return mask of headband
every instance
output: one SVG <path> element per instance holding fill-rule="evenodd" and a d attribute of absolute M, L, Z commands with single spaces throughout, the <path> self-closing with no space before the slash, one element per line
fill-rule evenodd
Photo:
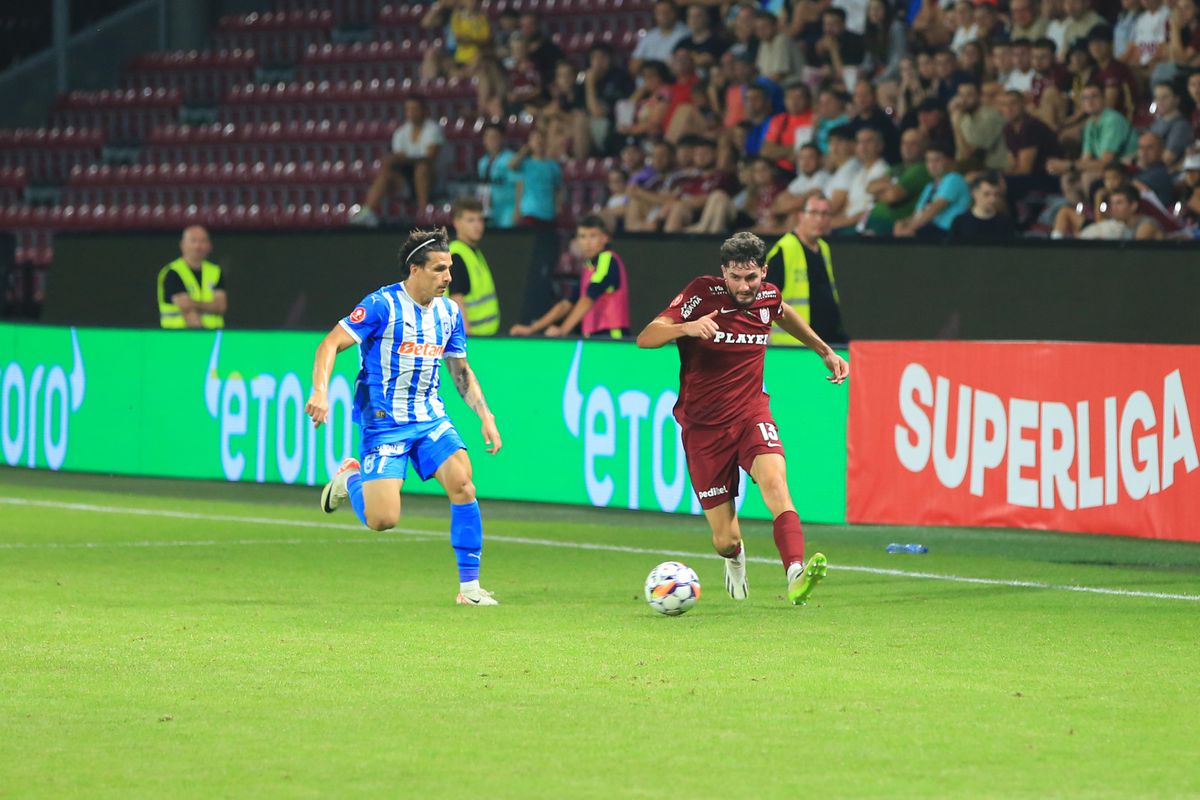
<path fill-rule="evenodd" d="M 406 264 L 411 262 L 416 253 L 422 248 L 440 240 L 436 236 L 419 245 L 410 252 L 406 259 Z"/>

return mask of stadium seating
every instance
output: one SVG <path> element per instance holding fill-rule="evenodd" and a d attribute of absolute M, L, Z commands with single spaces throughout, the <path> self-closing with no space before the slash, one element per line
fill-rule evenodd
<path fill-rule="evenodd" d="M 314 9 L 279 12 L 255 13 L 222 17 L 213 38 L 214 46 L 219 49 L 254 49 L 264 64 L 292 64 L 299 60 L 309 45 L 330 42 L 335 19 L 331 11 Z"/>
<path fill-rule="evenodd" d="M 358 42 L 351 44 L 335 44 L 313 45 L 308 48 L 294 74 L 299 82 L 337 82 L 403 80 L 414 80 L 418 79 L 422 55 L 426 47 L 441 47 L 441 39 L 435 39 L 428 42 L 416 43 L 410 40 L 400 42 L 386 41 Z"/>
<path fill-rule="evenodd" d="M 51 121 L 56 127 L 101 128 L 110 142 L 135 143 L 142 140 L 154 127 L 176 121 L 183 98 L 179 89 L 148 88 L 90 91 L 72 91 L 59 97 L 51 114 Z"/>
<path fill-rule="evenodd" d="M 145 88 L 173 90 L 180 92 L 185 102 L 197 104 L 212 104 L 224 97 L 233 86 L 253 82 L 259 61 L 255 50 L 235 50 L 180 51 L 151 53 L 140 56 L 131 62 L 121 82 L 129 89 Z"/>
<path fill-rule="evenodd" d="M 475 89 L 469 82 L 453 78 L 424 82 L 386 80 L 257 84 L 232 88 L 218 114 L 218 121 L 225 123 L 269 123 L 300 124 L 309 119 L 327 120 L 333 123 L 346 122 L 393 120 L 399 118 L 404 100 L 415 95 L 425 97 L 431 116 L 455 118 L 470 115 L 476 103 Z"/>
<path fill-rule="evenodd" d="M 74 165 L 91 162 L 99 158 L 105 139 L 104 132 L 95 128 L 83 129 L 67 128 L 0 129 L 0 167 L 24 170 L 28 181 L 55 182 L 64 180 Z"/>

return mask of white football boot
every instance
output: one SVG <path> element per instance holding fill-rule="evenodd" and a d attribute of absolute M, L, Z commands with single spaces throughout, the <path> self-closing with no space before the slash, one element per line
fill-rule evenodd
<path fill-rule="evenodd" d="M 724 558 L 724 563 L 726 588 L 731 598 L 735 600 L 745 600 L 748 596 L 748 585 L 746 571 L 746 558 L 745 545 L 743 541 L 739 554 L 734 558 Z"/>
<path fill-rule="evenodd" d="M 321 509 L 326 513 L 332 513 L 343 503 L 348 499 L 347 481 L 351 474 L 360 472 L 360 464 L 358 460 L 353 458 L 346 458 L 342 462 L 338 471 L 324 487 L 321 496 Z"/>
<path fill-rule="evenodd" d="M 499 604 L 491 592 L 479 586 L 477 581 L 474 581 L 469 584 L 460 585 L 460 591 L 457 596 L 456 603 L 461 605 L 480 606 L 494 606 Z"/>

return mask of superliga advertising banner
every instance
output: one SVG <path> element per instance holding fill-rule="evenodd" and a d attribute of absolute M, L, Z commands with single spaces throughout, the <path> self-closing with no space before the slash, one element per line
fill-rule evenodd
<path fill-rule="evenodd" d="M 11 466 L 135 475 L 314 485 L 324 484 L 344 456 L 358 454 L 358 432 L 350 418 L 352 390 L 359 365 L 356 348 L 339 355 L 329 389 L 330 422 L 315 431 L 303 411 L 311 386 L 312 359 L 321 333 L 146 331 L 0 325 L 0 442 L 4 463 Z M 479 423 L 444 375 L 442 391 L 449 413 L 471 451 L 480 496 L 699 514 L 671 409 L 676 399 L 678 363 L 675 347 L 646 352 L 631 343 L 487 339 L 469 340 L 469 356 L 502 432 L 504 448 L 496 457 L 483 452 Z M 777 424 L 790 455 L 790 485 L 803 520 L 844 522 L 846 390 L 826 383 L 824 364 L 807 350 L 769 349 L 766 376 Z M 755 518 L 770 518 L 758 495 L 743 476 L 742 513 Z M 423 484 L 410 469 L 404 492 L 440 493 L 434 481 Z"/>
<path fill-rule="evenodd" d="M 1197 448 L 1200 401 L 1200 346 L 1090 344 L 1086 343 L 864 342 L 851 345 L 853 369 L 850 398 L 847 517 L 850 522 L 872 523 L 1009 526 L 1200 541 L 1200 459 Z"/>

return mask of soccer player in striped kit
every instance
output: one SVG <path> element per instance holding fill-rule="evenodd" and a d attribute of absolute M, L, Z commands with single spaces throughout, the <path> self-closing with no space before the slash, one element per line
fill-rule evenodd
<path fill-rule="evenodd" d="M 455 552 L 460 581 L 457 603 L 468 605 L 498 605 L 494 597 L 479 584 L 483 532 L 469 458 L 461 438 L 446 413 L 439 394 L 440 368 L 443 359 L 460 395 L 481 420 L 485 450 L 495 455 L 501 448 L 501 437 L 476 378 L 467 361 L 465 331 L 459 307 L 445 296 L 451 281 L 451 258 L 446 230 L 414 230 L 400 249 L 400 262 L 406 279 L 371 293 L 329 332 L 317 349 L 313 374 L 313 391 L 305 410 L 316 426 L 326 421 L 329 412 L 328 385 L 336 354 L 358 344 L 362 362 L 355 389 L 354 420 L 361 428 L 361 461 L 348 457 L 321 493 L 321 508 L 329 514 L 348 500 L 363 525 L 380 532 L 396 526 L 401 512 L 400 494 L 410 462 L 421 480 L 437 479 L 451 502 L 451 543 Z"/>

